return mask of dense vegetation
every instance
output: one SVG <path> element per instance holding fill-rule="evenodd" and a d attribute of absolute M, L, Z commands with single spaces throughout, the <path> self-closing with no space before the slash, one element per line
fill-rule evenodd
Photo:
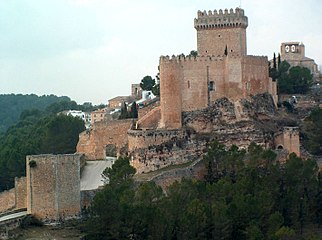
<path fill-rule="evenodd" d="M 235 146 L 226 151 L 222 145 L 213 142 L 204 160 L 207 171 L 204 180 L 196 180 L 186 179 L 169 187 L 166 194 L 152 182 L 146 182 L 139 185 L 134 183 L 131 177 L 136 171 L 129 165 L 129 160 L 125 158 L 117 160 L 113 168 L 105 171 L 110 180 L 110 184 L 97 194 L 90 210 L 90 215 L 85 229 L 87 233 L 86 239 L 214 239 L 301 239 L 299 235 L 304 227 L 311 224 L 321 224 L 322 199 L 320 178 L 317 173 L 317 166 L 315 161 L 311 160 L 304 161 L 294 155 L 290 156 L 285 165 L 274 164 L 275 154 L 270 150 L 265 150 L 254 144 L 249 147 L 248 152 L 239 149 Z M 319 239 L 313 236 L 309 239 Z"/>
<path fill-rule="evenodd" d="M 306 149 L 312 154 L 322 156 L 322 109 L 320 108 L 316 108 L 314 109 L 313 109 L 309 116 L 304 120 L 303 124 L 303 128 L 301 129 L 303 138 L 303 142 L 305 149 Z"/>
<path fill-rule="evenodd" d="M 65 101 L 70 101 L 69 97 L 58 97 L 54 95 L 48 95 L 38 96 L 34 94 L 27 95 L 17 94 L 1 94 L 0 97 L 0 133 L 4 133 L 8 128 L 16 123 L 19 119 L 20 115 L 24 110 L 31 109 L 45 110 L 48 106 L 56 102 Z"/>
<path fill-rule="evenodd" d="M 304 67 L 296 66 L 291 68 L 290 65 L 286 60 L 281 62 L 279 54 L 278 59 L 278 63 L 276 63 L 276 58 L 274 53 L 273 63 L 273 67 L 270 66 L 269 73 L 270 77 L 272 77 L 275 81 L 277 78 L 278 90 L 278 94 L 304 94 L 308 92 L 313 83 L 313 76 L 308 68 Z"/>
<path fill-rule="evenodd" d="M 0 136 L 0 191 L 14 187 L 13 186 L 15 177 L 19 177 L 25 175 L 25 163 L 26 155 L 41 154 L 49 153 L 56 154 L 73 153 L 75 152 L 79 137 L 79 133 L 85 130 L 84 123 L 81 119 L 63 115 L 57 115 L 56 113 L 63 110 L 70 109 L 71 104 L 78 106 L 74 101 L 63 101 L 54 103 L 46 108 L 44 111 L 37 109 L 30 109 L 23 111 L 17 124 L 9 128 L 4 134 Z"/>

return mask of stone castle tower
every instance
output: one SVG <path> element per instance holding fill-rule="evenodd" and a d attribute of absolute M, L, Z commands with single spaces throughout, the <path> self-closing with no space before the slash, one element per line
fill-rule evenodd
<path fill-rule="evenodd" d="M 195 28 L 197 31 L 197 50 L 200 55 L 207 55 L 220 56 L 224 54 L 227 46 L 227 52 L 236 54 L 241 55 L 247 55 L 246 38 L 246 29 L 248 25 L 248 18 L 244 14 L 244 10 L 237 8 L 235 13 L 233 9 L 223 11 L 221 10 L 212 12 L 212 11 L 205 12 L 198 11 L 198 18 L 195 19 L 194 24 Z"/>
<path fill-rule="evenodd" d="M 248 19 L 244 14 L 244 10 L 237 8 L 234 10 L 224 10 L 204 12 L 199 11 L 197 17 L 194 21 L 194 25 L 197 32 L 197 43 L 198 57 L 186 56 L 161 56 L 160 61 L 160 93 L 161 99 L 160 103 L 161 117 L 159 124 L 159 128 L 170 129 L 179 129 L 182 125 L 182 112 L 187 111 L 192 111 L 205 108 L 219 98 L 226 97 L 234 101 L 257 94 L 267 92 L 271 94 L 277 103 L 276 88 L 276 82 L 272 82 L 268 74 L 268 61 L 267 57 L 247 55 L 246 40 L 246 29 L 248 25 Z"/>

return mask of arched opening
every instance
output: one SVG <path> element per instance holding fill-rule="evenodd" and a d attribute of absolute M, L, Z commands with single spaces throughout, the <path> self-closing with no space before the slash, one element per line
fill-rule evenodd
<path fill-rule="evenodd" d="M 285 148 L 281 145 L 278 145 L 277 148 L 279 150 L 283 150 Z"/>

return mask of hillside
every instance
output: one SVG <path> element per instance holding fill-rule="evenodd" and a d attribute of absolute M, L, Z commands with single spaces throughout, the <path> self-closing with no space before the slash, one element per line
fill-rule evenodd
<path fill-rule="evenodd" d="M 10 126 L 12 126 L 18 122 L 21 113 L 25 110 L 29 109 L 33 109 L 44 110 L 50 105 L 56 102 L 66 101 L 70 101 L 70 98 L 65 96 L 60 97 L 53 95 L 48 95 L 38 96 L 34 94 L 25 95 L 21 94 L 1 94 L 0 97 L 0 133 L 4 133 Z"/>

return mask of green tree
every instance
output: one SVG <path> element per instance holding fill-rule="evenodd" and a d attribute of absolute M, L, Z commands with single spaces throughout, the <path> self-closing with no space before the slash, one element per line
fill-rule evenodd
<path fill-rule="evenodd" d="M 138 111 L 136 102 L 134 101 L 131 106 L 131 110 L 130 114 L 131 118 L 138 118 Z"/>
<path fill-rule="evenodd" d="M 142 89 L 143 90 L 151 91 L 153 87 L 155 84 L 155 79 L 154 79 L 150 76 L 146 76 L 141 80 L 140 85 L 140 86 Z"/>
<path fill-rule="evenodd" d="M 279 68 L 278 79 L 278 89 L 279 93 L 296 94 L 303 94 L 307 92 L 312 85 L 313 81 L 313 77 L 308 68 L 298 66 L 290 68 L 290 65 L 285 61 L 284 60 Z"/>
<path fill-rule="evenodd" d="M 121 111 L 120 115 L 118 119 L 123 119 L 130 118 L 130 114 L 129 114 L 127 105 L 125 102 L 122 104 Z"/>
<path fill-rule="evenodd" d="M 322 109 L 320 108 L 316 108 L 311 111 L 311 112 L 309 116 L 304 120 L 303 127 L 303 134 L 304 146 L 311 154 L 318 155 L 322 155 L 322 121 L 321 123 L 322 115 Z"/>
<path fill-rule="evenodd" d="M 198 52 L 194 50 L 191 50 L 189 56 L 196 57 L 198 56 Z"/>
<path fill-rule="evenodd" d="M 42 140 L 40 146 L 40 153 L 64 154 L 75 153 L 76 151 L 76 146 L 78 142 L 79 138 L 79 133 L 85 130 L 84 123 L 80 118 L 70 116 L 62 115 L 57 115 L 59 116 L 50 117 L 43 119 L 40 123 L 44 129 Z"/>

